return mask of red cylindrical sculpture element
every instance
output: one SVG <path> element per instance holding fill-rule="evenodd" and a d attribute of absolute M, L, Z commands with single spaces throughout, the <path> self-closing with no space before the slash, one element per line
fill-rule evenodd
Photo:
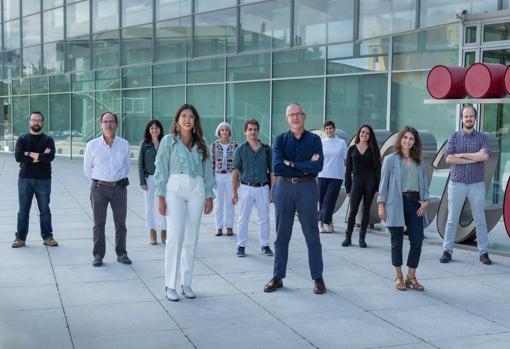
<path fill-rule="evenodd" d="M 504 80 L 505 89 L 507 94 L 510 94 L 510 66 L 506 68 Z"/>
<path fill-rule="evenodd" d="M 465 78 L 465 87 L 468 95 L 474 98 L 499 98 L 506 95 L 505 82 L 504 84 L 505 78 L 506 66 L 501 64 L 487 63 L 475 63 L 468 68 Z"/>
<path fill-rule="evenodd" d="M 463 67 L 453 66 L 437 65 L 430 70 L 427 79 L 427 88 L 429 93 L 433 98 L 440 99 L 447 99 L 464 98 L 467 94 L 464 85 L 465 75 L 467 69 Z"/>

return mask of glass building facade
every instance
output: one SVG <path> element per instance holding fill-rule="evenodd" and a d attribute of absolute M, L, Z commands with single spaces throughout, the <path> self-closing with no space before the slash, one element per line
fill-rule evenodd
<path fill-rule="evenodd" d="M 98 117 L 106 109 L 115 112 L 120 116 L 119 134 L 130 142 L 135 157 L 145 124 L 150 118 L 158 118 L 168 130 L 176 108 L 184 102 L 193 103 L 200 113 L 208 142 L 213 141 L 216 124 L 224 120 L 233 124 L 235 141 L 243 141 L 242 126 L 247 118 L 257 118 L 261 124 L 261 141 L 271 143 L 275 136 L 286 129 L 285 106 L 291 102 L 300 102 L 307 113 L 307 129 L 319 128 L 325 120 L 332 120 L 351 137 L 364 122 L 376 128 L 396 131 L 406 124 L 434 133 L 440 146 L 457 126 L 457 105 L 424 105 L 427 71 L 436 64 L 469 64 L 476 61 L 510 61 L 510 38 L 503 19 L 509 5 L 507 0 L 108 0 L 1 0 L 1 30 L 0 101 L 4 109 L 0 121 L 0 150 L 11 151 L 16 138 L 27 131 L 27 118 L 30 111 L 38 110 L 46 115 L 45 132 L 55 137 L 58 155 L 80 158 L 87 142 L 100 133 Z M 510 127 L 510 112 L 504 109 L 499 117 L 484 121 L 482 127 L 498 135 L 503 146 L 497 181 L 499 191 L 503 190 L 510 171 L 510 154 L 505 152 L 504 144 L 510 140 L 504 131 Z M 456 16 L 460 9 L 471 15 L 490 13 L 497 19 L 467 23 Z M 498 50 L 484 51 L 484 42 L 496 45 Z M 501 195 L 495 195 L 494 201 L 501 202 Z"/>

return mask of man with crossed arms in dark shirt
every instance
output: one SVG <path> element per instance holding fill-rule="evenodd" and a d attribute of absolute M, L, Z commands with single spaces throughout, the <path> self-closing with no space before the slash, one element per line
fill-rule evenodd
<path fill-rule="evenodd" d="M 286 107 L 286 118 L 291 130 L 281 134 L 276 138 L 273 150 L 272 162 L 274 174 L 277 178 L 272 195 L 275 207 L 276 223 L 275 259 L 273 277 L 264 287 L 264 292 L 272 292 L 283 286 L 282 278 L 285 278 L 288 258 L 288 249 L 296 210 L 307 245 L 309 265 L 311 276 L 315 283 L 314 294 L 322 294 L 326 292 L 326 287 L 322 276 L 323 268 L 322 249 L 318 227 L 318 190 L 316 178 L 323 166 L 323 151 L 320 137 L 304 129 L 306 116 L 301 105 L 293 103 Z"/>

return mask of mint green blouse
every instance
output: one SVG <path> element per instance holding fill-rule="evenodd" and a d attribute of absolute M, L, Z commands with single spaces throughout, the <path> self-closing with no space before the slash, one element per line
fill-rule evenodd
<path fill-rule="evenodd" d="M 170 134 L 163 137 L 160 143 L 155 162 L 156 168 L 154 175 L 155 185 L 155 194 L 158 196 L 166 196 L 166 185 L 171 174 L 186 174 L 192 177 L 196 177 L 200 176 L 204 178 L 205 198 L 214 198 L 215 196 L 213 191 L 214 179 L 210 152 L 207 146 L 207 158 L 202 161 L 202 156 L 196 144 L 189 150 L 179 136 L 175 136 Z"/>
<path fill-rule="evenodd" d="M 418 174 L 418 170 L 417 165 L 415 161 L 411 161 L 411 164 L 408 165 L 405 160 L 406 159 L 400 158 L 400 168 L 402 188 L 402 192 L 409 192 L 407 191 L 415 192 L 419 192 Z"/>

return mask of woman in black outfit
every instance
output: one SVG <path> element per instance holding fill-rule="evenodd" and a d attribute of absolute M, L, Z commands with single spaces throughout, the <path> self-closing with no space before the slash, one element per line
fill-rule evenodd
<path fill-rule="evenodd" d="M 350 146 L 347 153 L 346 164 L 345 184 L 347 195 L 350 197 L 348 222 L 345 239 L 342 243 L 342 247 L 346 247 L 351 245 L 351 239 L 357 215 L 361 200 L 363 199 L 363 210 L 359 240 L 359 247 L 364 248 L 368 247 L 365 241 L 366 233 L 369 221 L 369 214 L 372 201 L 379 185 L 381 165 L 380 162 L 380 153 L 373 129 L 368 125 L 362 125 L 359 129 L 356 136 L 354 145 Z"/>

